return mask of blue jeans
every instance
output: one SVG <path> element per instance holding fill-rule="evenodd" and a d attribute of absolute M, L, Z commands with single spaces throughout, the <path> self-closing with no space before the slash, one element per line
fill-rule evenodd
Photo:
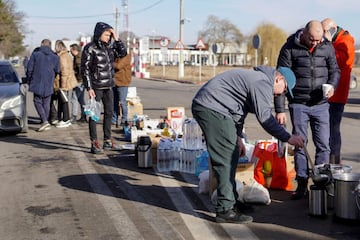
<path fill-rule="evenodd" d="M 85 103 L 84 92 L 85 89 L 83 83 L 79 83 L 72 91 L 72 116 L 78 116 L 78 105 L 80 104 L 81 112 L 82 116 L 84 113 L 84 107 Z"/>
<path fill-rule="evenodd" d="M 315 157 L 315 165 L 329 163 L 330 151 L 329 140 L 330 134 L 329 127 L 329 104 L 327 103 L 312 106 L 308 106 L 303 104 L 297 104 L 289 104 L 289 109 L 293 128 L 292 133 L 298 135 L 303 136 L 305 140 L 305 147 L 308 142 L 308 126 L 310 122 L 310 129 L 311 127 L 313 141 L 315 145 L 316 150 Z M 296 148 L 294 157 L 295 163 L 295 168 L 297 177 L 308 178 L 308 166 L 306 157 L 303 149 Z"/>
<path fill-rule="evenodd" d="M 119 102 L 121 106 L 121 123 L 123 124 L 127 121 L 128 115 L 128 111 L 127 102 L 126 97 L 127 99 L 128 87 L 126 86 L 122 86 L 120 87 L 113 87 L 114 97 L 114 110 L 112 120 L 113 123 L 117 122 L 119 114 L 120 109 L 119 108 Z"/>
<path fill-rule="evenodd" d="M 346 104 L 338 103 L 330 103 L 329 114 L 330 112 L 330 147 L 331 151 L 330 153 L 331 155 L 340 156 L 341 152 L 341 142 L 342 144 L 340 128 L 342 117 L 344 110 L 344 105 Z"/>

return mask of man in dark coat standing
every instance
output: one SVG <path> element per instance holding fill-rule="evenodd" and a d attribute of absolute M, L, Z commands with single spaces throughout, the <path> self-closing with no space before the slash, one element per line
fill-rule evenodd
<path fill-rule="evenodd" d="M 50 123 L 49 125 L 48 120 L 50 109 L 50 102 L 51 96 L 54 90 L 53 86 L 54 80 L 56 75 L 60 73 L 60 65 L 58 56 L 51 50 L 51 42 L 48 38 L 41 41 L 41 46 L 34 51 L 30 57 L 29 62 L 27 66 L 27 70 L 26 74 L 28 81 L 29 87 L 29 91 L 33 92 L 34 96 L 33 100 L 34 102 L 35 108 L 39 115 L 41 119 L 41 125 L 38 130 L 39 132 L 44 131 L 50 129 Z"/>
<path fill-rule="evenodd" d="M 125 46 L 121 40 L 119 40 L 113 28 L 108 23 L 98 22 L 95 27 L 94 32 L 93 41 L 87 44 L 83 49 L 81 61 L 81 73 L 84 85 L 88 92 L 90 98 L 94 98 L 98 102 L 102 101 L 104 108 L 104 116 L 103 125 L 104 139 L 103 148 L 101 148 L 98 139 L 96 126 L 96 122 L 89 118 L 89 129 L 91 144 L 91 152 L 95 154 L 103 153 L 103 149 L 107 150 L 118 149 L 111 137 L 111 120 L 114 108 L 113 103 L 114 71 L 113 65 L 114 63 L 114 59 L 123 57 L 127 55 L 127 51 Z"/>

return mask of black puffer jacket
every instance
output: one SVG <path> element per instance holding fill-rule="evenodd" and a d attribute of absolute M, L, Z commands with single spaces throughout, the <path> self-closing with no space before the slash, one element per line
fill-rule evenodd
<path fill-rule="evenodd" d="M 300 43 L 300 36 L 303 30 L 299 30 L 288 38 L 286 43 L 283 46 L 280 52 L 278 60 L 278 67 L 282 66 L 291 68 L 294 72 L 296 76 L 296 84 L 292 91 L 295 98 L 291 98 L 287 94 L 289 103 L 298 103 L 310 106 L 324 103 L 328 100 L 323 95 L 322 88 L 322 84 L 327 83 L 333 85 L 334 89 L 335 89 L 338 83 L 340 75 L 340 71 L 338 67 L 334 50 L 332 43 L 326 40 L 318 44 L 311 54 L 310 49 Z M 277 113 L 285 111 L 285 96 L 280 96 L 275 98 L 275 110 Z"/>
<path fill-rule="evenodd" d="M 126 49 L 124 45 L 121 41 L 116 41 L 112 42 L 111 40 L 107 43 L 100 41 L 100 37 L 105 30 L 113 28 L 107 24 L 102 22 L 98 22 L 95 27 L 93 41 L 86 45 L 83 50 L 81 60 L 81 75 L 86 89 L 101 89 L 110 88 L 114 86 L 114 71 L 113 66 L 114 58 L 118 58 L 123 57 L 127 55 Z"/>

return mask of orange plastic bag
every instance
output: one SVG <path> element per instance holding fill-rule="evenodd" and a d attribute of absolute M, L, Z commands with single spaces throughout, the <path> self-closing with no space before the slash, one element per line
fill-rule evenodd
<path fill-rule="evenodd" d="M 292 184 L 291 178 L 287 171 L 286 161 L 285 157 L 279 158 L 277 151 L 277 142 L 273 140 L 267 141 L 259 141 L 255 144 L 254 151 L 252 156 L 252 160 L 255 164 L 254 173 L 254 179 L 259 183 L 268 188 L 274 189 L 278 189 L 291 191 L 293 189 Z"/>

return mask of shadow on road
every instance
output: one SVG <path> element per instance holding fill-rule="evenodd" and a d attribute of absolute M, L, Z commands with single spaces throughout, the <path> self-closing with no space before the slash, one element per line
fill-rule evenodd
<path fill-rule="evenodd" d="M 190 187 L 163 187 L 160 183 L 157 185 L 132 184 L 128 182 L 135 182 L 139 179 L 116 174 L 86 174 L 82 175 L 73 175 L 59 178 L 58 182 L 61 186 L 82 191 L 99 194 L 107 196 L 113 196 L 120 199 L 130 200 L 177 212 L 179 212 L 179 209 L 176 208 L 168 194 L 168 192 L 178 192 L 179 196 L 185 193 L 186 194 L 194 192 L 194 190 Z M 192 215 L 196 215 L 203 219 L 210 221 L 213 221 L 212 217 L 200 212 L 209 212 L 209 210 L 195 194 L 191 194 L 192 201 L 191 199 L 192 208 L 184 208 L 180 210 L 181 213 Z M 108 188 L 96 187 L 90 183 L 98 183 L 100 177 L 103 182 L 105 182 Z M 124 210 L 131 216 L 132 208 L 129 208 Z"/>
<path fill-rule="evenodd" d="M 60 141 L 51 141 L 38 139 L 28 138 L 27 136 L 17 135 L 12 135 L 6 134 L 8 135 L 4 135 L 0 136 L 0 142 L 2 141 L 4 142 L 17 144 L 24 145 L 30 145 L 35 148 L 50 149 L 48 150 L 57 149 L 61 149 L 74 151 L 89 152 L 89 148 L 81 145 L 75 145 L 64 142 L 63 143 L 61 139 L 58 140 Z"/>

